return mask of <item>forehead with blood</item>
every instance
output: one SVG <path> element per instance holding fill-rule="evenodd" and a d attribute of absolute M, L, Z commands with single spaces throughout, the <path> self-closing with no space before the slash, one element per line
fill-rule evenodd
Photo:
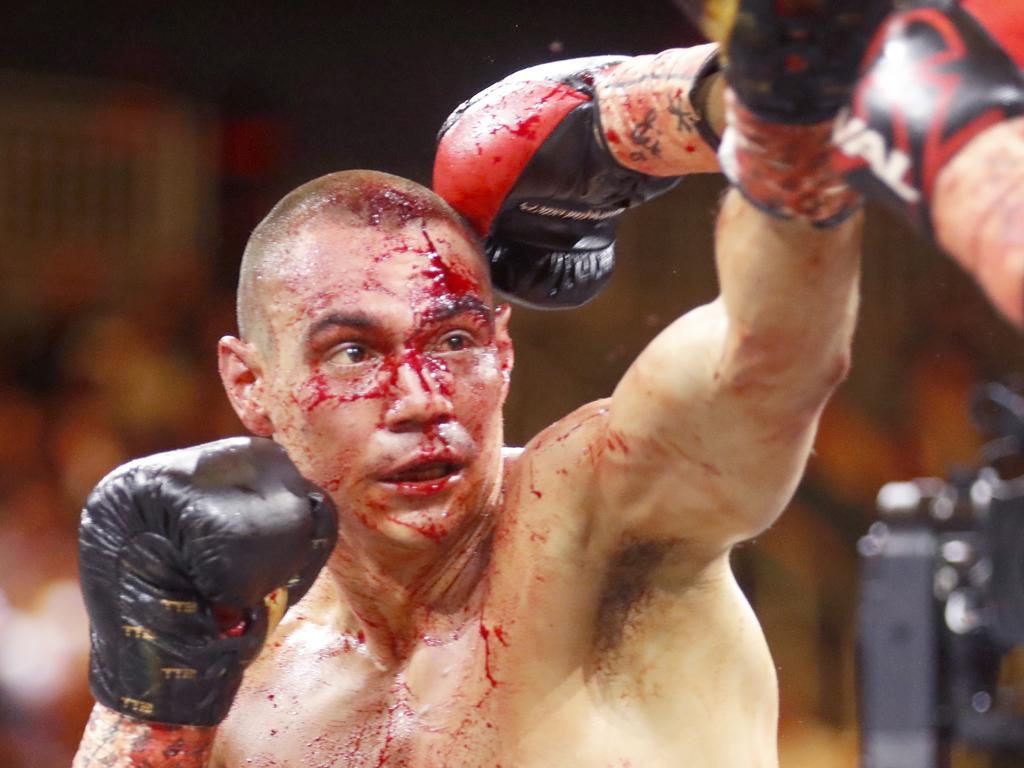
<path fill-rule="evenodd" d="M 341 393 L 318 368 L 303 388 L 300 404 L 310 411 L 328 402 L 345 402 L 386 397 L 399 383 L 402 370 L 418 378 L 421 386 L 449 394 L 451 375 L 445 362 L 429 350 L 440 324 L 451 317 L 471 317 L 473 323 L 493 333 L 494 321 L 490 303 L 490 287 L 479 251 L 454 227 L 445 223 L 411 220 L 399 229 L 378 227 L 364 223 L 358 227 L 320 227 L 300 241 L 300 250 L 316 256 L 289 277 L 291 292 L 302 308 L 295 322 L 308 337 L 317 338 L 319 326 L 330 328 L 333 324 L 378 326 L 401 346 L 359 380 L 349 379 Z"/>
<path fill-rule="evenodd" d="M 285 247 L 276 277 L 290 296 L 302 302 L 305 318 L 315 317 L 332 305 L 370 309 L 378 297 L 400 298 L 412 313 L 428 319 L 471 297 L 490 307 L 491 287 L 480 248 L 458 223 L 434 217 L 420 218 L 404 215 L 384 217 L 380 201 L 364 211 L 365 217 L 354 221 L 350 215 L 340 219 L 326 216 L 307 222 L 296 228 Z"/>
<path fill-rule="evenodd" d="M 466 307 L 468 301 L 474 300 L 482 304 L 489 300 L 476 253 L 460 251 L 457 243 L 433 237 L 427 228 L 423 226 L 420 233 L 424 241 L 415 250 L 423 257 L 420 265 L 414 267 L 414 278 L 410 295 L 412 311 L 428 320 L 450 313 L 460 307 Z"/>

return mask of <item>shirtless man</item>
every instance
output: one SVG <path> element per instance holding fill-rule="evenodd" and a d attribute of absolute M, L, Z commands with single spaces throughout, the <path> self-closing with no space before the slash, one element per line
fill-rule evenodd
<path fill-rule="evenodd" d="M 662 332 L 633 364 L 610 398 L 590 404 L 550 426 L 520 451 L 503 448 L 501 412 L 512 366 L 508 307 L 496 306 L 479 238 L 446 203 L 414 183 L 371 172 L 338 173 L 308 183 L 287 196 L 253 233 L 243 261 L 239 298 L 240 337 L 220 342 L 220 371 L 231 402 L 245 426 L 274 443 L 240 439 L 159 455 L 114 472 L 94 492 L 82 517 L 82 584 L 94 623 L 92 682 L 98 701 L 76 759 L 76 766 L 776 766 L 777 680 L 758 622 L 729 571 L 733 546 L 761 532 L 778 518 L 800 479 L 827 396 L 846 374 L 857 303 L 858 201 L 828 167 L 830 122 L 842 99 L 828 76 L 799 88 L 822 118 L 794 124 L 794 103 L 748 91 L 730 69 L 733 191 L 724 198 L 715 240 L 721 297 L 687 313 Z M 589 125 L 576 139 L 643 172 L 675 153 L 706 156 L 693 121 L 723 127 L 697 94 L 721 90 L 698 80 L 690 54 L 584 65 L 576 77 L 546 84 L 547 98 L 515 124 L 533 156 L 544 157 L 544 143 Z M 522 207 L 505 232 L 529 247 L 530 215 L 553 220 L 544 242 L 567 234 L 565 223 L 608 221 L 636 189 L 600 190 L 608 168 L 601 159 L 573 206 L 563 198 Z M 573 89 L 636 138 L 630 151 L 593 132 L 593 125 L 552 119 L 546 136 L 544 104 L 557 104 Z M 492 166 L 485 97 L 459 115 L 451 140 L 481 141 L 480 151 L 448 146 L 451 158 L 476 155 Z M 332 543 L 328 502 L 290 468 L 278 446 L 337 506 L 338 543 Z M 619 91 L 648 101 L 638 118 Z M 546 292 L 574 289 L 563 270 Z M 507 178 L 488 194 L 523 191 Z M 540 263 L 565 267 L 572 248 Z M 605 206 L 580 207 L 596 188 Z M 299 600 L 271 634 L 279 608 Z"/>

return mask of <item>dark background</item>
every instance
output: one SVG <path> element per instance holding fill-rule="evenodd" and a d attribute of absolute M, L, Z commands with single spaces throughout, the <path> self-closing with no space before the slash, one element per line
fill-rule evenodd
<path fill-rule="evenodd" d="M 343 168 L 374 168 L 430 183 L 434 133 L 456 104 L 510 72 L 542 61 L 597 54 L 651 52 L 700 40 L 667 0 L 620 2 L 405 3 L 245 2 L 37 4 L 7 12 L 0 27 L 0 618 L 0 766 L 67 765 L 90 705 L 85 682 L 86 625 L 75 583 L 74 530 L 82 498 L 103 474 L 130 457 L 241 432 L 216 380 L 214 346 L 219 335 L 233 332 L 232 291 L 247 234 L 278 198 L 305 179 Z M 736 567 L 767 632 L 779 669 L 782 703 L 780 743 L 783 767 L 853 766 L 856 746 L 852 664 L 857 565 L 854 544 L 872 520 L 874 496 L 880 484 L 971 462 L 979 441 L 963 411 L 972 386 L 1021 368 L 1020 340 L 990 309 L 971 283 L 929 246 L 882 213 L 872 210 L 866 235 L 863 308 L 852 373 L 827 410 L 806 480 L 789 511 L 772 531 L 736 553 Z M 516 310 L 517 365 L 507 416 L 509 440 L 518 444 L 579 404 L 608 394 L 642 346 L 674 317 L 716 295 L 711 234 L 721 179 L 689 178 L 669 195 L 630 215 L 621 232 L 619 273 L 606 293 L 582 310 L 558 315 Z"/>

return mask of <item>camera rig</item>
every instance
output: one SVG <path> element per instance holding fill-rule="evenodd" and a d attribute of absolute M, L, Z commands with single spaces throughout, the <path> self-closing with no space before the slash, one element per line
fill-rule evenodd
<path fill-rule="evenodd" d="M 866 768 L 932 768 L 949 765 L 951 745 L 958 742 L 992 752 L 1024 756 L 1024 719 L 1015 714 L 1017 692 L 998 685 L 1005 654 L 1024 642 L 1024 399 L 1021 384 L 989 384 L 979 389 L 972 402 L 972 415 L 981 432 L 993 438 L 983 448 L 977 468 L 954 472 L 948 479 L 929 478 L 886 484 L 877 496 L 880 518 L 857 544 L 862 563 L 858 627 L 858 675 L 862 765 Z"/>

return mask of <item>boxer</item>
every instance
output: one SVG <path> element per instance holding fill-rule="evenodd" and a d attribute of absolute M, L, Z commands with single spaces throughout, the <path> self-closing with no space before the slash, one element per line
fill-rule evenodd
<path fill-rule="evenodd" d="M 822 408 L 847 371 L 857 302 L 860 202 L 829 166 L 830 138 L 843 77 L 785 75 L 785 89 L 752 87 L 741 40 L 731 35 L 724 125 L 700 96 L 723 92 L 701 54 L 585 63 L 570 74 L 532 73 L 468 104 L 445 130 L 434 180 L 462 215 L 433 193 L 401 178 L 365 171 L 335 173 L 301 186 L 279 203 L 253 233 L 243 258 L 238 297 L 240 335 L 219 342 L 220 373 L 230 401 L 248 430 L 282 448 L 303 482 L 258 438 L 159 456 L 115 472 L 92 494 L 83 516 L 83 577 L 93 622 L 96 705 L 75 766 L 572 766 L 776 765 L 777 682 L 764 637 L 728 566 L 730 549 L 769 527 L 787 504 L 802 474 Z M 714 142 L 724 127 L 721 157 L 736 188 L 723 201 L 715 236 L 721 297 L 680 317 L 645 348 L 612 394 L 559 420 L 519 451 L 503 447 L 501 415 L 513 362 L 508 306 L 494 304 L 492 269 L 504 293 L 542 304 L 579 287 L 580 259 L 607 263 L 615 216 L 661 189 L 658 181 L 686 168 L 674 155 L 714 156 L 697 141 Z M 320 561 L 316 543 L 332 539 L 327 502 L 337 508 L 337 542 L 308 593 L 308 575 Z M 860 57 L 869 24 L 855 12 L 841 55 Z M 568 185 L 556 176 L 567 151 L 585 159 Z M 525 284 L 500 273 L 505 257 L 527 262 Z M 273 635 L 273 606 L 295 601 Z M 811 21 L 830 29 L 837 19 L 827 10 Z M 767 24 L 786 25 L 757 2 Z M 816 111 L 811 125 L 796 119 L 810 106 Z"/>

